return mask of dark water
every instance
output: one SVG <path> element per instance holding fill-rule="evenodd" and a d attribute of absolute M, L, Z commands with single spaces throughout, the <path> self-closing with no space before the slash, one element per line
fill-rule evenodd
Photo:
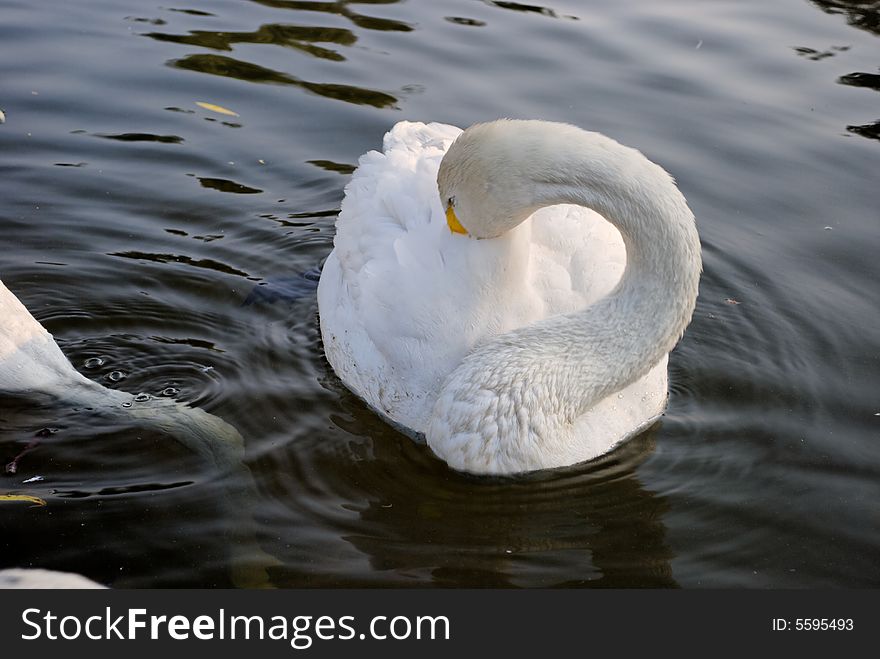
<path fill-rule="evenodd" d="M 251 549 L 235 545 L 237 526 L 249 519 L 278 586 L 377 585 L 503 586 L 880 587 L 880 324 L 877 309 L 877 260 L 880 196 L 880 16 L 875 3 L 806 1 L 637 2 L 554 0 L 547 7 L 503 1 L 213 1 L 170 6 L 119 0 L 85 3 L 4 1 L 0 26 L 0 105 L 8 115 L 0 133 L 0 276 L 53 334 L 79 370 L 110 387 L 170 396 L 202 406 L 240 429 L 254 484 L 243 488 L 169 439 L 21 400 L 3 399 L 0 409 L 0 459 L 5 464 L 49 427 L 13 474 L 0 474 L 0 492 L 30 493 L 48 500 L 42 509 L 7 503 L 0 508 L 0 566 L 36 566 L 77 571 L 117 587 L 232 585 L 234 564 Z M 636 146 L 675 175 L 698 218 L 706 268 L 694 321 L 670 360 L 670 410 L 658 427 L 596 463 L 518 480 L 460 476 L 380 421 L 340 385 L 322 356 L 313 283 L 302 276 L 320 265 L 332 247 L 334 218 L 353 165 L 399 119 L 434 120 L 463 125 L 503 116 L 566 120 Z M 199 107 L 197 101 L 223 106 L 238 117 Z"/>

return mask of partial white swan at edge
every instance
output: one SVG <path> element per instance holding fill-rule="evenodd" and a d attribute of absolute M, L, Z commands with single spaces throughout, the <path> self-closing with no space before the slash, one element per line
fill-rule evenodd
<path fill-rule="evenodd" d="M 332 251 L 324 265 L 318 290 L 321 331 L 327 359 L 345 385 L 393 424 L 412 435 L 424 435 L 431 450 L 455 469 L 475 473 L 515 473 L 570 465 L 595 458 L 652 424 L 665 409 L 667 394 L 667 357 L 692 317 L 701 269 L 700 244 L 692 212 L 669 174 L 641 154 L 602 135 L 569 125 L 539 121 L 502 120 L 460 129 L 448 125 L 399 122 L 384 138 L 384 152 L 365 153 L 346 189 Z"/>
<path fill-rule="evenodd" d="M 155 428 L 172 436 L 191 450 L 212 462 L 222 470 L 236 469 L 243 456 L 243 440 L 237 430 L 221 419 L 198 408 L 191 407 L 166 398 L 144 396 L 107 388 L 89 379 L 77 371 L 63 353 L 52 336 L 30 313 L 9 289 L 0 280 L 0 393 L 24 395 L 43 394 L 71 407 L 93 410 L 98 417 Z"/>
<path fill-rule="evenodd" d="M 48 396 L 59 406 L 89 411 L 91 423 L 120 423 L 162 431 L 201 457 L 224 477 L 224 486 L 216 490 L 218 505 L 226 509 L 231 522 L 228 537 L 230 553 L 230 576 L 234 584 L 241 587 L 266 587 L 271 585 L 267 568 L 278 564 L 278 560 L 262 551 L 256 540 L 252 510 L 256 490 L 253 478 L 244 462 L 244 439 L 234 427 L 213 414 L 166 398 L 138 395 L 104 387 L 79 373 L 65 356 L 51 335 L 29 312 L 10 290 L 0 280 L 0 393 L 26 397 L 35 395 Z M 38 573 L 22 573 L 13 576 L 37 588 L 30 580 Z M 9 575 L 0 572 L 0 587 Z M 65 587 L 74 587 L 74 582 L 65 582 Z"/>

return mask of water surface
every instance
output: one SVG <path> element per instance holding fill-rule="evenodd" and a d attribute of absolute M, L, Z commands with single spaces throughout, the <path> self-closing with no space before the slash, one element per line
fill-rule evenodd
<path fill-rule="evenodd" d="M 203 407 L 234 425 L 245 438 L 247 474 L 217 471 L 164 435 L 101 424 L 87 414 L 8 397 L 0 398 L 0 461 L 4 464 L 33 443 L 13 474 L 0 474 L 0 489 L 46 498 L 43 509 L 4 503 L 0 517 L 0 565 L 69 569 L 118 587 L 246 585 L 234 573 L 244 554 L 263 564 L 277 586 L 449 586 L 880 587 L 879 323 L 876 300 L 880 154 L 880 15 L 870 3 L 791 0 L 633 2 L 554 0 L 546 6 L 477 0 L 321 2 L 307 0 L 211 1 L 171 6 L 123 0 L 82 3 L 6 1 L 0 31 L 0 104 L 8 118 L 0 128 L 0 277 L 53 334 L 79 371 L 109 387 L 168 396 Z M 335 216 L 358 155 L 380 145 L 383 133 L 402 118 L 464 125 L 503 116 L 568 121 L 635 146 L 674 175 L 698 218 L 706 265 L 694 321 L 670 359 L 669 411 L 657 427 L 595 463 L 516 479 L 475 478 L 451 472 L 426 449 L 388 427 L 341 386 L 322 356 L 313 278 L 332 246 Z M 243 518 L 255 528 L 247 546 L 238 537 Z"/>

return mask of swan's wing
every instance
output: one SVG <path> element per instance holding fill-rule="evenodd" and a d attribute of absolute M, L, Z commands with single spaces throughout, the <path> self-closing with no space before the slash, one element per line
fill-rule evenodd
<path fill-rule="evenodd" d="M 360 158 L 359 165 L 348 185 L 337 222 L 334 249 L 324 265 L 318 291 L 322 334 L 327 358 L 344 383 L 380 412 L 411 429 L 420 430 L 417 417 L 423 414 L 427 392 L 439 386 L 430 382 L 443 358 L 443 348 L 432 350 L 429 344 L 444 344 L 436 335 L 443 324 L 439 317 L 447 311 L 437 301 L 436 288 L 457 285 L 448 279 L 446 257 L 454 251 L 437 191 L 436 176 L 442 155 L 461 130 L 447 125 L 400 122 L 384 137 L 384 152 L 371 151 Z"/>
<path fill-rule="evenodd" d="M 428 151 L 439 148 L 441 156 L 447 150 L 449 146 L 463 131 L 459 127 L 434 122 L 426 124 L 421 122 L 400 121 L 383 137 L 383 153 L 388 154 L 394 152 L 399 154 L 408 152 L 416 159 L 421 158 Z"/>
<path fill-rule="evenodd" d="M 436 172 L 439 162 L 449 145 L 461 131 L 451 125 L 399 122 L 383 139 L 383 152 L 371 151 L 360 157 L 358 167 L 345 189 L 345 195 L 337 222 L 334 244 L 345 276 L 354 284 L 362 279 L 362 272 L 369 262 L 385 263 L 407 255 L 395 253 L 398 240 L 408 232 L 420 232 L 431 220 L 431 213 L 440 207 L 436 184 Z"/>

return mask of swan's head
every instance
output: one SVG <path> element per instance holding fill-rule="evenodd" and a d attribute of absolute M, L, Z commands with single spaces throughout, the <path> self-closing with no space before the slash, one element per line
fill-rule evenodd
<path fill-rule="evenodd" d="M 521 223 L 540 206 L 534 203 L 536 183 L 531 175 L 541 158 L 542 145 L 528 138 L 529 127 L 547 122 L 500 120 L 469 127 L 452 143 L 441 162 L 438 174 L 438 188 L 450 229 L 458 233 L 466 233 L 478 238 L 491 238 L 499 236 Z"/>

